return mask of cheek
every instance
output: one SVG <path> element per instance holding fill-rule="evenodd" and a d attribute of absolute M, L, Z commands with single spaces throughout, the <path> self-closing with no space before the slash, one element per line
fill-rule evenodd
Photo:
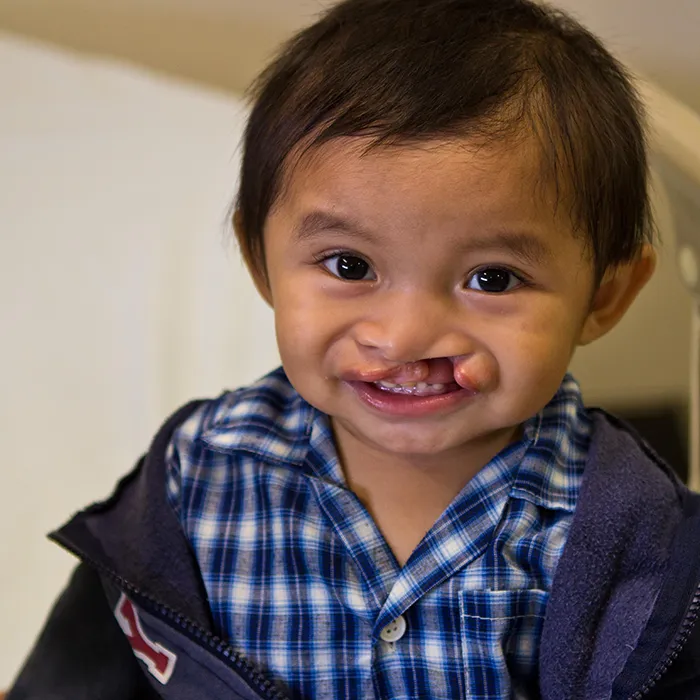
<path fill-rule="evenodd" d="M 312 321 L 312 315 L 309 310 L 290 303 L 275 308 L 275 329 L 280 356 L 285 367 L 295 364 L 304 357 L 309 355 L 310 346 L 313 346 L 314 340 L 313 336 L 316 329 Z"/>
<path fill-rule="evenodd" d="M 310 403 L 315 404 L 315 380 L 322 358 L 319 348 L 320 342 L 317 336 L 318 329 L 313 320 L 313 310 L 306 305 L 294 303 L 293 299 L 285 298 L 285 303 L 275 307 L 275 328 L 280 359 L 289 380 L 298 392 Z"/>
<path fill-rule="evenodd" d="M 522 318 L 505 331 L 497 346 L 492 347 L 504 375 L 510 375 L 509 380 L 521 386 L 528 385 L 530 390 L 540 386 L 550 388 L 553 384 L 557 386 L 567 369 L 577 341 L 580 322 L 578 309 L 575 310 L 562 304 L 543 305 L 535 312 L 537 307 L 533 306 L 533 312 Z"/>
<path fill-rule="evenodd" d="M 274 310 L 275 325 L 280 354 L 284 363 L 290 362 L 317 361 L 319 356 L 331 341 L 334 332 L 334 316 L 332 307 L 323 301 L 325 296 L 316 289 L 312 289 L 302 280 L 290 278 L 288 282 L 277 288 L 277 300 Z"/>

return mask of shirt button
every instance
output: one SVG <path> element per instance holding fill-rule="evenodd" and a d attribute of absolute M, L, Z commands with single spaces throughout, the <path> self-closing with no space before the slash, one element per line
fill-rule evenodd
<path fill-rule="evenodd" d="M 380 637 L 383 641 L 392 643 L 401 639 L 405 634 L 407 626 L 406 621 L 403 615 L 401 615 L 385 626 L 380 633 Z"/>

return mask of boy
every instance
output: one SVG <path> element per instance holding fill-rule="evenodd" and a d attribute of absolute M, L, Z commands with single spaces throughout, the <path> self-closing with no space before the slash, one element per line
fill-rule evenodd
<path fill-rule="evenodd" d="M 294 39 L 258 80 L 246 138 L 234 228 L 257 289 L 273 307 L 283 367 L 247 388 L 183 407 L 161 429 L 148 453 L 111 499 L 78 515 L 52 537 L 83 560 L 8 698 L 399 698 L 675 698 L 700 698 L 698 501 L 636 436 L 609 415 L 585 409 L 567 367 L 575 346 L 594 341 L 616 325 L 654 270 L 641 107 L 623 70 L 592 36 L 565 16 L 525 0 L 346 0 Z"/>

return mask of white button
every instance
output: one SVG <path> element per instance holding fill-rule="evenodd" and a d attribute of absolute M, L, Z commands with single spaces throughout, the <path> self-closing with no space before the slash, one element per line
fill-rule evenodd
<path fill-rule="evenodd" d="M 402 638 L 406 631 L 407 626 L 404 616 L 401 615 L 385 626 L 380 633 L 380 638 L 386 642 L 396 642 Z"/>

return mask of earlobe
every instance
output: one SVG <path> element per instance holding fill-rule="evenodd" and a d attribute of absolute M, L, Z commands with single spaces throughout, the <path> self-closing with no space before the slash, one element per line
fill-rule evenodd
<path fill-rule="evenodd" d="M 652 245 L 646 244 L 638 257 L 631 261 L 618 266 L 608 272 L 595 293 L 579 339 L 579 345 L 586 345 L 603 336 L 617 325 L 639 293 L 651 277 L 656 266 L 656 253 Z"/>
<path fill-rule="evenodd" d="M 269 306 L 273 307 L 271 291 L 265 270 L 253 259 L 252 251 L 247 243 L 247 237 L 243 228 L 242 218 L 239 210 L 235 210 L 232 221 L 235 234 L 244 262 L 249 273 L 258 292 L 263 299 Z"/>

